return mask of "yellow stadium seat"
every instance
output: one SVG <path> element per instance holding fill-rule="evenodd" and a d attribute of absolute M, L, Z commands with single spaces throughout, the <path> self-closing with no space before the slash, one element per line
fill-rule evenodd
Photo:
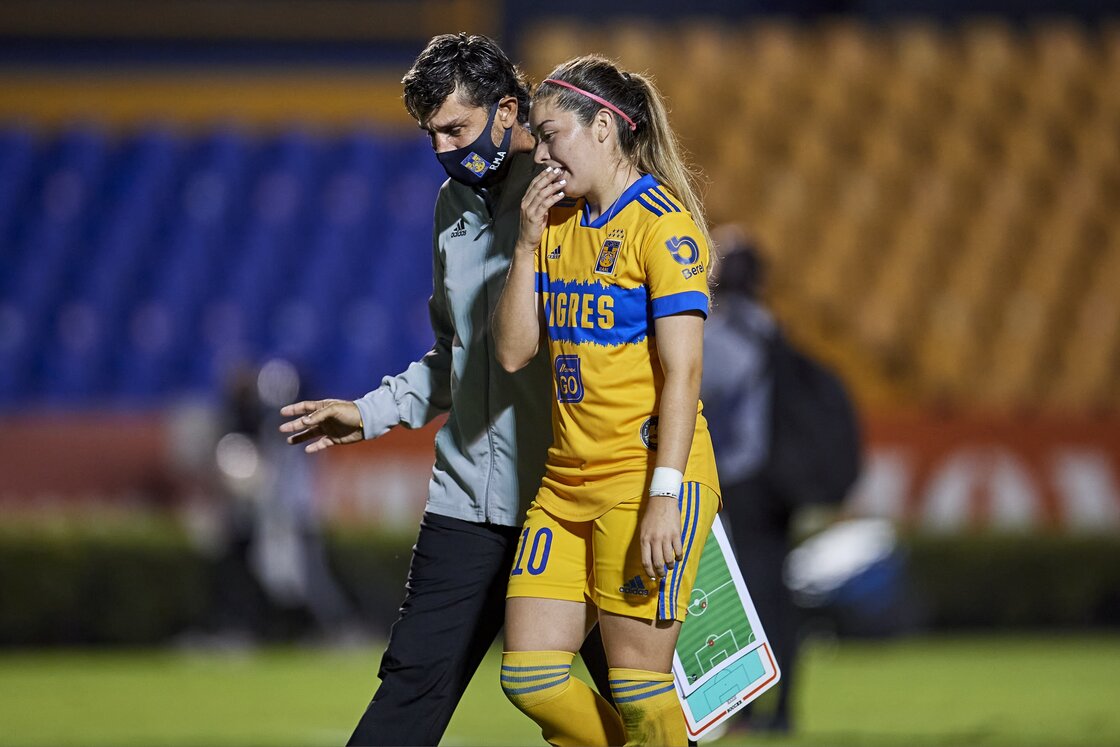
<path fill-rule="evenodd" d="M 712 222 L 741 221 L 750 226 L 771 266 L 772 303 L 797 335 L 842 362 L 861 401 L 940 403 L 1009 410 L 1027 407 L 1120 407 L 1120 217 L 1120 21 L 1093 27 L 1053 19 L 1020 28 L 1000 19 L 971 19 L 954 28 L 914 19 L 875 27 L 843 18 L 810 24 L 765 20 L 736 26 L 700 20 L 670 26 L 662 23 L 553 24 L 527 36 L 525 62 L 538 70 L 579 52 L 605 51 L 628 66 L 651 71 L 668 100 L 674 125 L 711 181 L 705 202 Z"/>

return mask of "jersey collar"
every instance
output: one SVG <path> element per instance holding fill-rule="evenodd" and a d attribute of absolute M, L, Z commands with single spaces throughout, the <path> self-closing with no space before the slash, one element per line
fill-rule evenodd
<path fill-rule="evenodd" d="M 652 174 L 645 174 L 628 187 L 609 208 L 601 212 L 599 216 L 592 222 L 589 218 L 589 209 L 585 198 L 583 202 L 580 225 L 584 227 L 599 229 L 603 227 L 612 219 L 618 216 L 627 205 L 647 190 L 660 185 Z"/>

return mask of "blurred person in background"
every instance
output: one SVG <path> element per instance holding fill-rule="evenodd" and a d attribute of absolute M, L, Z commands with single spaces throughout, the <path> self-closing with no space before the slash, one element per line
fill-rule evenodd
<path fill-rule="evenodd" d="M 445 412 L 448 417 L 435 439 L 436 454 L 425 511 L 413 553 L 404 602 L 392 629 L 379 671 L 381 684 L 350 739 L 350 745 L 438 744 L 469 681 L 503 625 L 506 589 L 526 507 L 540 482 L 550 438 L 551 367 L 543 354 L 518 374 L 507 374 L 495 360 L 488 325 L 502 288 L 519 231 L 521 198 L 535 171 L 532 156 L 534 140 L 528 128 L 529 89 L 524 77 L 492 39 L 463 33 L 433 37 L 404 78 L 404 105 L 430 138 L 436 156 L 449 175 L 436 200 L 430 318 L 436 342 L 426 355 L 401 374 L 384 378 L 380 387 L 354 402 L 334 399 L 297 402 L 281 410 L 291 420 L 280 427 L 292 444 L 306 443 L 308 453 L 379 437 L 397 425 L 418 429 Z M 608 692 L 600 643 L 594 631 L 582 651 L 601 692 Z"/>
<path fill-rule="evenodd" d="M 748 705 L 746 724 L 751 730 L 785 732 L 792 730 L 791 702 L 800 637 L 798 612 L 782 571 L 793 544 L 791 526 L 799 507 L 841 503 L 859 472 L 859 436 L 854 410 L 839 379 L 791 345 L 761 300 L 765 267 L 751 237 L 742 227 L 728 223 L 712 231 L 720 258 L 716 271 L 715 301 L 704 335 L 705 370 L 701 390 L 723 488 L 726 521 L 742 573 L 781 670 L 773 713 L 763 716 Z"/>
<path fill-rule="evenodd" d="M 312 627 L 318 634 L 330 637 L 344 633 L 355 615 L 329 568 L 314 498 L 312 466 L 304 455 L 286 448 L 270 435 L 278 424 L 277 407 L 298 397 L 302 381 L 293 364 L 276 358 L 261 366 L 237 365 L 227 379 L 219 419 L 220 435 L 213 452 L 213 465 L 221 498 L 223 543 L 216 564 L 214 621 L 220 634 L 234 638 L 286 637 Z"/>

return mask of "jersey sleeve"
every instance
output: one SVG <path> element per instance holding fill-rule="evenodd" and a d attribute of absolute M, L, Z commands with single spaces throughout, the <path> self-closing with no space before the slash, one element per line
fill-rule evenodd
<path fill-rule="evenodd" d="M 707 275 L 710 264 L 710 251 L 702 233 L 688 214 L 683 212 L 671 212 L 658 218 L 650 229 L 643 246 L 646 280 L 654 319 L 688 311 L 698 311 L 707 317 L 709 302 Z"/>

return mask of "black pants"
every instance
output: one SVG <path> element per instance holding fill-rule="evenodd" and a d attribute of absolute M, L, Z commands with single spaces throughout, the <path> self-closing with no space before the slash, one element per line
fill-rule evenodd
<path fill-rule="evenodd" d="M 776 728 L 788 728 L 791 723 L 790 700 L 796 677 L 796 661 L 799 650 L 799 616 L 783 577 L 784 562 L 791 549 L 790 533 L 792 514 L 790 507 L 761 478 L 749 478 L 740 482 L 723 486 L 724 520 L 728 523 L 739 566 L 782 673 L 778 688 L 776 711 L 772 717 Z"/>
<path fill-rule="evenodd" d="M 521 528 L 476 523 L 425 513 L 413 552 L 405 599 L 391 633 L 378 673 L 381 683 L 350 739 L 348 745 L 434 745 L 439 742 L 470 680 L 503 625 L 506 588 Z M 609 699 L 606 662 L 597 627 L 580 651 L 601 693 Z"/>

